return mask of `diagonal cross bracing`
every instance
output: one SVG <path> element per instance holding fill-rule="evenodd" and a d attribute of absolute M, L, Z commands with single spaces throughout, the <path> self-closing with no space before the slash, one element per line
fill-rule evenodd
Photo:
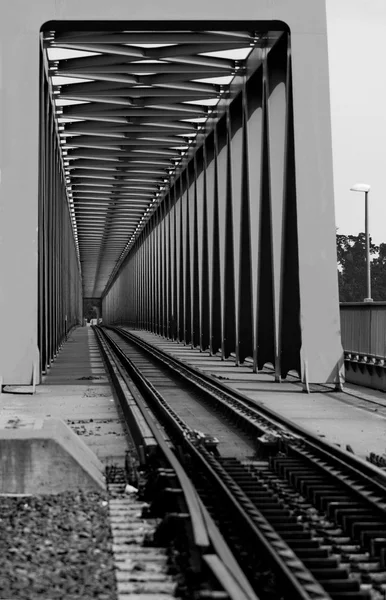
<path fill-rule="evenodd" d="M 60 134 L 68 197 L 75 216 L 85 298 L 101 296 L 109 281 L 145 224 L 164 196 L 199 137 L 206 134 L 208 119 L 213 122 L 222 116 L 215 106 L 231 93 L 234 77 L 244 74 L 251 49 L 266 44 L 262 36 L 256 36 L 254 31 L 125 31 L 97 32 L 46 32 L 44 43 L 47 54 L 53 101 Z"/>

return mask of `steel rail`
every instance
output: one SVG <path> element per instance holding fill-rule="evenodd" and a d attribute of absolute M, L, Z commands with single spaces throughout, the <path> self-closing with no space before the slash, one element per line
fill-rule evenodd
<path fill-rule="evenodd" d="M 300 436 L 289 435 L 285 440 L 284 450 L 287 455 L 286 459 L 280 458 L 280 454 L 274 457 L 280 472 L 282 462 L 284 471 L 281 477 L 288 477 L 288 472 L 293 486 L 293 479 L 298 482 L 303 481 L 308 491 L 306 496 L 311 498 L 311 504 L 321 505 L 324 512 L 329 505 L 329 514 L 339 513 L 338 521 L 347 519 L 347 523 L 342 525 L 344 530 L 348 528 L 349 536 L 353 541 L 340 543 L 355 544 L 355 539 L 360 539 L 361 546 L 371 550 L 370 558 L 379 556 L 379 548 L 385 548 L 386 529 L 385 512 L 386 507 L 384 481 L 379 485 L 362 471 L 362 463 L 347 464 L 346 457 L 342 452 L 335 453 L 332 457 L 329 452 L 324 449 L 327 444 L 321 443 L 319 439 L 312 436 L 316 444 L 302 440 Z M 300 580 L 311 593 L 310 597 L 317 598 L 320 592 L 319 583 L 315 584 L 311 574 L 292 550 L 264 517 L 264 509 L 261 513 L 253 503 L 249 502 L 248 497 L 232 476 L 228 476 L 228 487 L 232 489 L 240 506 L 246 508 L 250 518 L 258 524 L 259 530 L 267 535 L 269 541 L 289 563 L 290 569 L 295 569 L 294 580 L 298 574 Z M 162 364 L 170 366 L 170 361 L 177 363 L 171 369 L 181 376 L 186 365 L 155 348 L 151 345 L 138 343 L 138 336 L 127 334 L 126 330 L 111 328 L 124 339 L 137 346 L 144 352 L 154 359 L 160 360 L 158 354 L 163 357 Z M 339 586 L 346 586 L 347 593 L 353 591 L 352 598 L 368 598 L 366 590 L 354 591 L 354 581 L 350 579 L 347 587 L 345 581 L 349 577 L 348 573 L 341 577 L 344 581 L 337 580 L 342 570 L 337 569 L 335 574 L 331 576 L 332 581 L 325 582 L 330 586 L 327 591 L 334 586 L 332 597 L 340 597 Z M 194 376 L 184 377 L 208 395 L 208 387 L 205 383 L 197 384 L 202 375 L 192 368 Z M 244 405 L 244 411 L 240 410 L 240 402 L 231 398 L 231 404 L 237 404 L 238 408 L 227 405 L 230 410 L 238 413 L 238 417 L 248 421 L 247 414 L 252 411 Z M 384 578 L 383 570 L 385 557 L 381 549 L 380 561 L 381 571 L 378 576 Z M 221 463 L 209 456 L 217 473 L 222 470 Z M 202 453 L 194 448 L 193 452 L 202 463 Z M 323 557 L 323 545 L 313 555 Z M 376 572 L 371 582 L 375 585 L 384 579 L 377 579 Z M 219 402 L 224 399 L 213 394 L 215 400 Z M 362 503 L 353 502 L 355 494 Z M 221 480 L 227 480 L 227 475 L 224 471 Z M 290 583 L 292 590 L 296 592 L 296 585 Z M 366 561 L 367 554 L 363 554 L 362 561 Z M 307 481 L 317 481 L 311 486 Z M 363 500 L 371 507 L 364 507 Z M 355 580 L 356 567 L 352 573 Z M 178 429 L 178 415 L 175 427 Z M 269 425 L 273 423 L 272 419 L 268 419 Z M 221 392 L 220 396 L 230 396 Z M 256 413 L 256 405 L 252 413 Z M 378 551 L 373 550 L 378 545 Z M 260 422 L 255 426 L 259 428 Z M 363 463 L 366 468 L 368 463 Z M 343 564 L 348 559 L 343 559 Z M 364 579 L 363 584 L 368 580 Z"/>
<path fill-rule="evenodd" d="M 331 596 L 327 593 L 289 546 L 284 542 L 265 518 L 248 499 L 240 488 L 234 484 L 233 488 L 238 487 L 236 495 L 232 492 L 224 481 L 224 477 L 220 477 L 218 471 L 220 467 L 210 462 L 210 454 L 198 448 L 190 442 L 187 436 L 189 429 L 150 382 L 142 375 L 131 359 L 125 356 L 124 352 L 118 349 L 120 358 L 129 371 L 135 382 L 142 387 L 142 393 L 146 390 L 149 396 L 156 404 L 153 408 L 163 421 L 166 417 L 168 425 L 172 427 L 179 444 L 183 446 L 210 478 L 222 495 L 232 505 L 232 509 L 239 518 L 265 554 L 270 557 L 272 562 L 285 580 L 287 585 L 292 591 L 292 597 L 301 600 L 330 600 Z M 120 347 L 113 340 L 109 339 L 109 343 L 115 350 Z M 244 508 L 247 504 L 249 511 Z M 253 513 L 255 520 L 251 517 Z"/>
<path fill-rule="evenodd" d="M 371 463 L 362 460 L 349 452 L 345 452 L 314 435 L 310 432 L 278 415 L 269 409 L 259 405 L 242 394 L 235 391 L 222 384 L 209 375 L 197 372 L 194 368 L 165 353 L 125 330 L 110 327 L 124 338 L 131 341 L 144 349 L 171 369 L 186 378 L 205 393 L 213 396 L 216 401 L 221 403 L 225 400 L 242 404 L 233 408 L 237 410 L 239 419 L 243 419 L 247 427 L 256 427 L 257 435 L 261 435 L 267 425 L 261 422 L 262 417 L 268 420 L 268 425 L 288 442 L 291 446 L 292 453 L 301 455 L 306 458 L 337 483 L 356 495 L 360 501 L 364 502 L 371 507 L 373 511 L 384 519 L 386 518 L 386 479 L 384 471 Z M 250 420 L 253 416 L 261 421 L 254 424 Z M 242 414 L 243 408 L 251 411 L 250 415 Z M 296 437 L 292 439 L 286 432 L 289 432 Z M 218 397 L 219 391 L 223 398 Z"/>
<path fill-rule="evenodd" d="M 126 330 L 119 327 L 108 327 L 144 349 L 160 360 L 167 366 L 199 387 L 209 394 L 213 394 L 216 399 L 222 394 L 231 401 L 241 402 L 243 407 L 253 411 L 256 417 L 264 417 L 274 429 L 283 433 L 288 432 L 309 445 L 311 450 L 323 453 L 325 458 L 329 457 L 345 468 L 350 468 L 353 475 L 363 477 L 369 485 L 379 487 L 380 492 L 386 493 L 386 479 L 384 471 L 355 455 L 329 443 L 302 427 L 256 401 L 252 400 L 242 393 L 231 388 L 211 375 L 197 370 L 193 367 L 162 351 L 135 335 Z"/>
<path fill-rule="evenodd" d="M 162 454 L 173 470 L 180 484 L 189 513 L 196 547 L 201 550 L 202 559 L 228 594 L 231 600 L 259 600 L 210 516 L 201 501 L 192 483 L 182 466 L 165 440 L 159 429 L 149 415 L 148 407 L 140 395 L 136 394 L 135 401 L 147 426 L 151 432 Z M 133 390 L 133 386 L 124 369 L 119 363 L 126 360 L 121 350 L 99 327 L 94 329 L 110 374 L 113 378 L 114 384 L 117 385 L 118 381 L 117 373 L 129 389 Z M 112 354 L 106 346 L 106 341 L 111 347 L 116 356 Z M 127 407 L 122 406 L 123 412 L 127 415 Z M 213 554 L 212 547 L 217 554 Z M 121 401 L 122 394 L 119 395 Z M 115 359 L 119 358 L 119 362 Z"/>

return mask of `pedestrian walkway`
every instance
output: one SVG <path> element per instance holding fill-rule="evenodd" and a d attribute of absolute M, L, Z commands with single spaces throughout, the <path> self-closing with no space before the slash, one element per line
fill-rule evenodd
<path fill-rule="evenodd" d="M 32 417 L 37 418 L 54 417 L 62 419 L 81 437 L 105 465 L 123 465 L 127 446 L 125 435 L 121 422 L 118 402 L 114 397 L 99 349 L 94 331 L 91 327 L 79 327 L 70 334 L 51 366 L 41 385 L 36 387 L 36 394 L 31 395 L 0 393 L 0 408 L 3 416 L 22 418 Z"/>

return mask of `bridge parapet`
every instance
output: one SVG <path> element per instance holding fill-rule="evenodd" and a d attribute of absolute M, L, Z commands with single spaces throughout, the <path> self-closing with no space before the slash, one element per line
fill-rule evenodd
<path fill-rule="evenodd" d="M 343 344 L 346 375 L 346 381 L 369 387 L 386 391 L 386 302 L 358 303 L 340 303 L 341 330 L 342 346 Z"/>

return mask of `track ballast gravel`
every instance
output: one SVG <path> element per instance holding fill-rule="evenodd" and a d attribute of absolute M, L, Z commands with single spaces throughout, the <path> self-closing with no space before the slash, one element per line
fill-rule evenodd
<path fill-rule="evenodd" d="M 69 492 L 62 494 L 46 496 L 0 497 L 0 598 L 6 600 L 52 600 L 56 599 L 77 600 L 97 599 L 102 600 L 116 600 L 117 596 L 107 494 L 95 492 Z"/>

